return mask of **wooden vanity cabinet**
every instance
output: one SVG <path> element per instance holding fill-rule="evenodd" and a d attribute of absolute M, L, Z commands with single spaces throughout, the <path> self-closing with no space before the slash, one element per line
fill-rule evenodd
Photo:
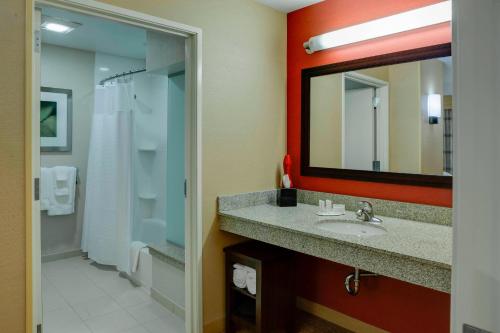
<path fill-rule="evenodd" d="M 266 333 L 287 333 L 292 332 L 295 303 L 293 263 L 293 252 L 279 247 L 256 241 L 249 241 L 225 248 L 226 272 L 226 333 L 241 333 L 245 332 Z M 233 284 L 233 266 L 235 262 L 255 269 L 257 282 L 256 295 L 252 295 L 245 289 L 240 289 Z"/>

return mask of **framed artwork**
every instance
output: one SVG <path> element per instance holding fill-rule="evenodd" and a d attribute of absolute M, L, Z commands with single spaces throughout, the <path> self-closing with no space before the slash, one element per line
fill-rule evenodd
<path fill-rule="evenodd" d="M 40 146 L 42 152 L 70 152 L 72 148 L 72 90 L 55 88 L 41 87 L 40 110 Z"/>

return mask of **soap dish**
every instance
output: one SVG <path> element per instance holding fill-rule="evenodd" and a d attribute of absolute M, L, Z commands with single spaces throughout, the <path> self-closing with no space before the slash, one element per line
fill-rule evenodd
<path fill-rule="evenodd" d="M 315 213 L 317 214 L 315 215 L 322 216 L 338 216 L 345 215 L 345 212 L 332 211 L 326 212 L 319 211 Z"/>

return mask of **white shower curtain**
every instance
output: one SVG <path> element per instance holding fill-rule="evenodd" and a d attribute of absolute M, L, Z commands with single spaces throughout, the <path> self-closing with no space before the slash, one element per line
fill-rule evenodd
<path fill-rule="evenodd" d="M 108 265 L 115 265 L 119 271 L 129 272 L 129 246 L 131 239 L 131 224 L 132 220 L 131 197 L 131 179 L 132 111 L 134 103 L 134 95 L 133 82 L 122 80 L 118 82 L 96 87 L 95 92 L 95 103 L 92 123 L 87 175 L 84 221 L 82 236 L 82 250 L 88 253 L 88 257 L 98 263 Z"/>

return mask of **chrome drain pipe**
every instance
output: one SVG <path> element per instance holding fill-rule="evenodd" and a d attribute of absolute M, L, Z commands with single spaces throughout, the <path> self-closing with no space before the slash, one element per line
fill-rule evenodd
<path fill-rule="evenodd" d="M 360 269 L 356 267 L 354 273 L 350 274 L 345 278 L 345 282 L 344 282 L 346 290 L 347 291 L 349 295 L 356 296 L 359 292 L 360 278 L 363 277 L 374 277 L 378 276 L 377 274 L 373 273 L 360 273 Z"/>

